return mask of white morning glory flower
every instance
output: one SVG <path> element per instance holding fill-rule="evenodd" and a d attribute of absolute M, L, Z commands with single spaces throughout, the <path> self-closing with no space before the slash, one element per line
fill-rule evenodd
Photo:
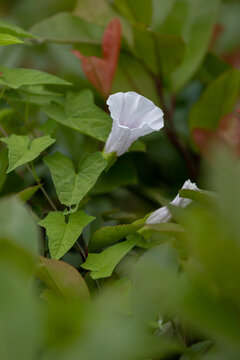
<path fill-rule="evenodd" d="M 148 218 L 146 222 L 146 224 L 152 224 L 163 223 L 167 222 L 171 220 L 172 216 L 169 210 L 166 206 L 164 206 L 153 212 Z M 185 207 L 189 205 L 192 201 L 191 199 L 188 199 L 180 197 L 179 194 L 169 203 L 172 205 L 180 207 Z M 187 180 L 183 185 L 182 189 L 185 189 L 199 191 L 199 188 L 195 185 L 197 184 L 193 183 L 189 180 Z"/>
<path fill-rule="evenodd" d="M 148 99 L 134 92 L 131 91 L 126 93 L 120 92 L 109 96 L 107 102 L 113 122 L 111 131 L 105 145 L 105 153 L 115 153 L 119 156 L 125 153 L 133 143 L 135 141 L 140 137 L 159 130 L 164 126 L 163 115 L 164 115 L 161 109 L 154 105 L 154 103 Z"/>

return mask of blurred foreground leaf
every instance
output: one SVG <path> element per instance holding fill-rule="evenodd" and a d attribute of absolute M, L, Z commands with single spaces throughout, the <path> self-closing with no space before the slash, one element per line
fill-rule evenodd
<path fill-rule="evenodd" d="M 40 256 L 38 258 L 38 265 L 36 271 L 36 276 L 41 279 L 48 289 L 43 294 L 42 296 L 48 298 L 50 294 L 68 302 L 72 302 L 89 299 L 89 292 L 86 284 L 84 280 L 78 271 L 74 268 L 68 264 L 62 261 L 58 260 L 50 259 Z"/>
<path fill-rule="evenodd" d="M 8 240 L 18 246 L 26 250 L 34 255 L 37 253 L 38 247 L 38 232 L 37 227 L 26 207 L 20 201 L 15 198 L 2 198 L 0 202 L 0 239 Z"/>

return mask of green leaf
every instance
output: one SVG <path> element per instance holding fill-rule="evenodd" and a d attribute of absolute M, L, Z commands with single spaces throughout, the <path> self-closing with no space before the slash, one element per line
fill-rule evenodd
<path fill-rule="evenodd" d="M 210 191 L 203 191 L 205 190 L 198 191 L 186 189 L 181 189 L 179 192 L 179 196 L 185 198 L 192 199 L 190 200 L 201 202 L 199 203 L 207 204 L 207 205 L 215 203 L 216 205 L 218 202 L 218 197 L 217 193 Z"/>
<path fill-rule="evenodd" d="M 197 76 L 201 81 L 202 82 L 207 84 L 209 83 L 228 70 L 232 69 L 231 65 L 225 61 L 219 56 L 213 53 L 209 52 L 206 56 L 202 65 L 198 72 Z"/>
<path fill-rule="evenodd" d="M 104 28 L 93 23 L 90 23 L 79 17 L 69 13 L 59 13 L 38 23 L 33 26 L 31 30 L 33 34 L 37 36 L 43 41 L 47 41 L 65 43 L 73 43 L 96 44 L 101 45 L 102 37 Z"/>
<path fill-rule="evenodd" d="M 42 185 L 34 185 L 36 186 L 32 186 L 25 189 L 17 193 L 16 195 L 21 201 L 26 202 L 30 199 L 31 199 L 34 194 L 38 191 L 41 186 Z"/>
<path fill-rule="evenodd" d="M 1 109 L 0 112 L 0 122 L 1 122 L 7 117 L 14 114 L 14 110 L 11 108 L 3 108 L 5 109 Z"/>
<path fill-rule="evenodd" d="M 205 340 L 207 341 L 202 341 L 195 344 L 194 344 L 187 349 L 180 358 L 180 360 L 195 360 L 199 358 L 200 359 L 211 347 L 213 343 L 211 342 L 213 341 Z"/>
<path fill-rule="evenodd" d="M 162 271 L 168 274 L 177 273 L 179 269 L 179 255 L 176 249 L 174 249 L 169 243 L 165 243 L 155 247 L 144 253 L 136 264 L 132 273 L 131 274 L 133 287 L 132 296 L 132 305 L 135 310 L 145 321 L 149 321 L 159 315 L 159 311 L 163 310 L 162 299 L 166 292 L 165 287 L 168 289 L 172 284 L 166 281 L 162 275 Z"/>
<path fill-rule="evenodd" d="M 15 90 L 13 89 L 9 89 L 6 94 L 7 96 L 12 102 L 29 103 L 35 104 L 39 106 L 44 106 L 48 105 L 53 101 L 59 102 L 63 101 L 63 95 L 62 93 L 58 93 L 45 88 L 43 85 L 31 85 L 27 86 L 23 86 L 19 89 Z"/>
<path fill-rule="evenodd" d="M 0 286 L 1 290 L 0 305 L 0 327 L 1 337 L 0 358 L 3 359 L 13 360 L 21 357 L 26 360 L 37 359 L 39 350 L 39 337 L 43 337 L 42 328 L 42 308 L 33 293 L 32 286 L 28 285 L 33 280 L 26 279 L 16 265 L 8 263 L 2 259 L 0 263 Z M 17 255 L 21 257 L 21 252 Z"/>
<path fill-rule="evenodd" d="M 194 105 L 190 114 L 189 125 L 190 123 L 190 129 L 193 129 L 197 127 L 205 129 L 216 129 L 221 119 L 232 111 L 237 100 L 239 92 L 240 74 L 236 69 L 227 71 L 211 82 L 202 95 L 198 102 Z"/>
<path fill-rule="evenodd" d="M 152 0 L 153 6 L 153 11 L 152 28 L 155 30 L 159 30 L 159 27 L 161 24 L 166 18 L 172 9 L 176 0 L 167 0 L 169 1 L 163 0 Z"/>
<path fill-rule="evenodd" d="M 76 269 L 65 262 L 53 259 L 49 259 L 38 255 L 38 266 L 36 270 L 36 276 L 43 281 L 47 288 L 51 290 L 52 293 L 58 297 L 67 301 L 68 302 L 73 302 L 81 300 L 89 299 L 89 292 L 86 284 L 80 273 Z"/>
<path fill-rule="evenodd" d="M 112 122 L 111 121 L 110 116 L 103 111 L 94 104 L 92 92 L 89 90 L 84 90 L 77 93 L 68 92 L 67 97 L 65 101 L 63 101 L 61 105 L 55 102 L 53 102 L 48 106 L 42 108 L 42 111 L 48 116 L 54 120 L 60 123 L 73 129 L 97 139 L 101 141 L 106 141 L 110 131 Z"/>
<path fill-rule="evenodd" d="M 56 139 L 53 139 L 48 135 L 34 139 L 31 143 L 28 136 L 22 136 L 14 134 L 7 138 L 0 138 L 0 142 L 1 141 L 7 144 L 8 148 L 9 166 L 6 173 L 8 173 L 15 169 L 19 166 L 29 162 L 33 160 L 39 156 L 41 152 L 54 143 Z"/>
<path fill-rule="evenodd" d="M 97 152 L 89 154 L 85 154 L 80 161 L 77 172 L 75 171 L 74 166 L 72 162 L 69 158 L 62 154 L 57 152 L 49 156 L 44 158 L 44 161 L 50 170 L 59 200 L 63 204 L 70 207 L 74 205 L 78 205 L 81 200 L 94 185 L 96 182 L 99 176 L 106 167 L 107 163 L 102 156 L 101 152 Z"/>
<path fill-rule="evenodd" d="M 16 89 L 24 85 L 38 85 L 42 84 L 65 85 L 70 85 L 72 84 L 54 75 L 31 69 L 15 68 L 8 68 L 1 65 L 0 67 L 0 71 L 2 74 L 0 78 L 0 85 L 8 86 L 8 87 Z"/>
<path fill-rule="evenodd" d="M 23 43 L 21 40 L 11 35 L 7 34 L 1 34 L 0 32 L 0 46 L 3 45 L 7 45 Z"/>
<path fill-rule="evenodd" d="M 25 205 L 23 204 L 17 199 L 13 197 L 14 198 L 3 198 L 0 202 L 0 240 L 8 240 L 12 242 L 16 245 L 26 250 L 34 255 L 37 253 L 38 247 L 38 240 L 39 236 L 37 227 L 31 216 L 28 211 Z"/>
<path fill-rule="evenodd" d="M 152 17 L 152 1 L 150 0 L 137 0 L 139 1 L 131 0 L 114 0 L 114 3 L 119 12 L 126 18 L 130 21 L 133 22 L 144 23 L 142 24 L 150 25 Z"/>
<path fill-rule="evenodd" d="M 170 73 L 178 66 L 179 66 L 183 59 L 185 50 L 185 45 L 181 37 L 176 35 L 172 35 L 159 33 L 136 25 L 134 28 L 134 40 L 135 48 L 137 55 L 156 76 L 162 73 L 166 75 Z"/>
<path fill-rule="evenodd" d="M 164 223 L 160 224 L 147 224 L 147 228 L 148 227 L 156 231 L 157 231 L 172 235 L 184 234 L 185 232 L 184 228 L 181 225 L 173 223 Z"/>
<path fill-rule="evenodd" d="M 113 244 L 129 235 L 133 234 L 143 226 L 143 224 L 122 224 L 124 225 L 106 226 L 105 226 L 96 231 L 93 235 L 93 236 L 90 240 L 89 247 L 90 251 L 97 251 L 101 250 L 101 249 Z"/>
<path fill-rule="evenodd" d="M 76 7 L 74 11 L 74 14 L 85 20 L 91 24 L 95 24 L 106 27 L 109 23 L 112 20 L 116 17 L 120 18 L 121 23 L 122 27 L 122 32 L 124 37 L 128 42 L 129 44 L 132 43 L 132 37 L 130 24 L 125 19 L 120 17 L 119 14 L 108 1 L 104 0 L 99 0 L 96 7 L 96 0 L 76 0 Z"/>
<path fill-rule="evenodd" d="M 101 253 L 97 254 L 89 253 L 86 261 L 81 267 L 87 270 L 91 270 L 91 277 L 94 279 L 102 278 L 111 276 L 114 269 L 123 257 L 135 246 L 137 242 L 135 238 L 130 239 L 120 243 L 108 248 Z"/>
<path fill-rule="evenodd" d="M 57 259 L 61 258 L 74 244 L 77 240 L 85 226 L 86 226 L 96 218 L 86 214 L 81 209 L 73 214 L 70 214 L 69 218 L 67 223 L 66 223 L 64 214 L 61 212 L 50 212 L 44 219 L 39 222 L 39 225 L 43 226 L 46 230 L 48 238 L 49 246 L 50 253 L 52 258 Z"/>
<path fill-rule="evenodd" d="M 198 0 L 194 1 L 190 0 L 177 0 L 170 14 L 159 30 L 164 33 L 169 33 L 178 35 L 183 37 L 183 38 L 186 43 L 186 49 L 185 56 L 182 63 L 174 73 L 173 72 L 172 82 L 174 90 L 177 91 L 184 86 L 193 75 L 201 63 L 207 51 L 212 34 L 212 30 L 215 23 L 220 1 L 216 0 L 209 1 L 207 0 Z"/>
<path fill-rule="evenodd" d="M 34 36 L 28 32 L 19 27 L 9 23 L 2 20 L 0 20 L 0 33 L 4 34 L 8 34 L 17 37 L 21 37 L 34 38 Z"/>
<path fill-rule="evenodd" d="M 153 78 L 149 73 L 144 65 L 135 57 L 131 56 L 125 52 L 121 52 L 119 58 L 118 67 L 114 79 L 112 90 L 113 93 L 120 92 L 134 91 L 139 93 L 153 101 L 156 105 L 160 105 L 159 98 L 156 90 L 156 86 L 155 82 Z"/>
<path fill-rule="evenodd" d="M 129 149 L 130 152 L 145 152 L 147 151 L 146 147 L 146 143 L 145 142 L 141 140 L 138 140 L 134 142 Z"/>
<path fill-rule="evenodd" d="M 1 190 L 6 180 L 6 170 L 8 166 L 8 153 L 7 149 L 3 149 L 0 153 L 0 190 Z"/>

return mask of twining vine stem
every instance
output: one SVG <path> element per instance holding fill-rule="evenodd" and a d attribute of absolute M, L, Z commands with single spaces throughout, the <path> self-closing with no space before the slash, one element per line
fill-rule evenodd
<path fill-rule="evenodd" d="M 197 167 L 188 149 L 182 142 L 178 135 L 173 119 L 174 107 L 174 103 L 172 103 L 171 111 L 169 110 L 164 98 L 163 89 L 163 82 L 162 80 L 163 74 L 161 62 L 161 58 L 155 36 L 151 30 L 150 34 L 152 38 L 155 49 L 155 53 L 157 61 L 158 75 L 155 75 L 152 71 L 146 64 L 143 60 L 139 59 L 139 61 L 151 77 L 155 83 L 156 88 L 162 107 L 165 116 L 167 120 L 164 126 L 164 130 L 167 136 L 173 145 L 179 152 L 184 160 L 188 169 L 191 179 L 196 179 L 197 175 Z"/>
<path fill-rule="evenodd" d="M 54 211 L 58 211 L 55 205 L 46 191 L 40 181 L 40 180 L 35 173 L 36 172 L 32 170 L 28 164 L 25 164 L 25 165 L 27 169 L 32 175 L 37 183 L 39 185 L 41 190 L 45 197 L 48 201 Z"/>
<path fill-rule="evenodd" d="M 155 77 L 155 81 L 156 87 L 161 103 L 163 110 L 164 113 L 167 119 L 167 121 L 164 127 L 167 136 L 172 143 L 179 151 L 186 162 L 189 172 L 191 179 L 195 179 L 197 175 L 197 169 L 193 159 L 189 151 L 188 150 L 179 138 L 175 126 L 173 119 L 172 114 L 166 105 L 162 89 L 162 83 L 159 77 Z"/>

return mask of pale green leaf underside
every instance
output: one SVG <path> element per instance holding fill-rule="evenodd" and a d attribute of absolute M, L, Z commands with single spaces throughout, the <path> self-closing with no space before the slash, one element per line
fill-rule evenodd
<path fill-rule="evenodd" d="M 129 239 L 125 241 L 110 247 L 99 254 L 89 254 L 87 259 L 85 263 L 81 267 L 87 270 L 91 270 L 91 277 L 94 279 L 102 278 L 111 276 L 114 269 L 123 257 L 135 246 L 137 242 L 136 238 L 129 238 Z"/>
<path fill-rule="evenodd" d="M 17 68 L 10 68 L 0 65 L 0 71 L 2 74 L 0 78 L 0 85 L 4 85 L 16 89 L 25 85 L 39 85 L 43 84 L 64 85 L 70 85 L 72 84 L 54 75 L 50 74 L 40 71 L 31 69 Z"/>
<path fill-rule="evenodd" d="M 55 142 L 55 139 L 52 139 L 49 135 L 41 137 L 34 139 L 31 143 L 28 136 L 22 136 L 14 134 L 7 138 L 0 138 L 0 142 L 1 141 L 7 144 L 8 150 L 9 165 L 7 170 L 7 174 L 8 173 L 20 166 L 29 162 L 33 160 L 39 156 L 41 152 Z"/>
<path fill-rule="evenodd" d="M 70 215 L 67 223 L 66 223 L 64 214 L 61 212 L 50 212 L 43 220 L 38 223 L 46 229 L 49 243 L 49 247 L 50 253 L 52 258 L 57 259 L 61 258 L 74 244 L 77 240 L 85 226 L 86 226 L 96 218 L 86 214 L 81 209 L 73 214 Z"/>
<path fill-rule="evenodd" d="M 4 34 L 0 33 L 0 46 L 5 45 L 9 45 L 23 43 L 21 40 L 13 36 L 8 34 Z"/>
<path fill-rule="evenodd" d="M 85 134 L 97 139 L 101 141 L 106 141 L 111 129 L 112 122 L 109 115 L 103 111 L 94 104 L 92 92 L 89 90 L 84 90 L 77 93 L 68 92 L 66 99 L 61 105 L 56 102 L 52 102 L 49 106 L 43 107 L 42 110 L 45 114 L 54 120 L 66 126 Z"/>
<path fill-rule="evenodd" d="M 66 156 L 58 152 L 44 158 L 44 161 L 48 167 L 51 173 L 58 197 L 61 203 L 65 205 L 70 207 L 74 205 L 78 205 L 81 200 L 94 185 L 102 172 L 106 167 L 107 163 L 102 156 L 103 155 L 99 152 L 84 155 L 79 163 L 78 172 L 75 171 L 74 166 L 71 160 Z"/>

